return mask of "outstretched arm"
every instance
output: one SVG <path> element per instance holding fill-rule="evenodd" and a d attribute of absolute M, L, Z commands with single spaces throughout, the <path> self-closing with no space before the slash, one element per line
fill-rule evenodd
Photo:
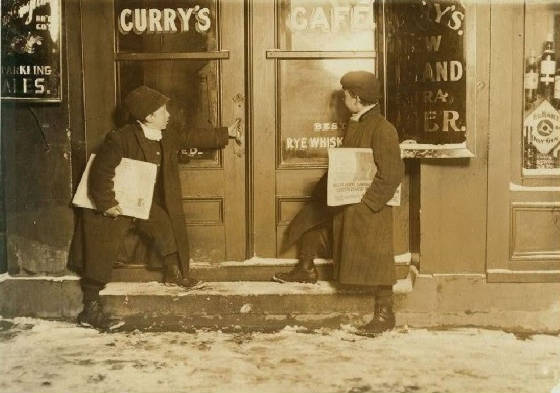
<path fill-rule="evenodd" d="M 181 140 L 181 146 L 184 148 L 194 148 L 192 147 L 201 148 L 221 148 L 227 145 L 230 137 L 231 138 L 239 139 L 239 130 L 240 120 L 238 119 L 228 127 L 220 127 L 212 129 L 196 128 L 185 130 L 180 134 Z"/>

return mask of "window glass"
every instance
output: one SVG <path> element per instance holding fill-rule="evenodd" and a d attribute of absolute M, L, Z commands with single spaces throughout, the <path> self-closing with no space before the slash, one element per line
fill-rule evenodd
<path fill-rule="evenodd" d="M 279 49 L 294 51 L 334 51 L 353 50 L 370 51 L 375 50 L 375 27 L 374 0 L 282 0 L 279 4 L 279 21 L 278 25 Z"/>
<path fill-rule="evenodd" d="M 525 64 L 524 87 L 524 111 L 522 139 L 523 153 L 523 174 L 527 176 L 541 176 L 560 175 L 560 63 L 559 59 L 560 39 L 560 3 L 553 1 L 533 2 L 527 1 L 526 5 L 525 24 Z"/>
<path fill-rule="evenodd" d="M 386 80 L 388 95 L 387 116 L 397 129 L 402 141 L 436 145 L 465 143 L 468 130 L 467 117 L 467 71 L 466 40 L 468 27 L 466 21 L 464 0 L 448 0 L 444 1 L 426 0 L 413 2 L 405 1 L 389 2 L 386 8 L 387 64 Z"/>
<path fill-rule="evenodd" d="M 160 91 L 171 98 L 168 107 L 170 118 L 168 128 L 188 130 L 190 128 L 212 128 L 218 124 L 218 93 L 217 62 L 204 60 L 194 61 L 122 61 L 118 63 L 119 91 L 121 103 L 127 93 L 140 85 L 144 84 Z M 207 165 L 215 165 L 217 161 L 217 152 L 213 150 L 206 151 L 194 149 L 184 150 L 180 155 L 180 161 L 184 163 L 191 161 L 190 165 L 196 166 Z"/>
<path fill-rule="evenodd" d="M 169 52 L 200 52 L 217 50 L 216 25 L 216 0 L 115 0 L 116 40 L 118 52 L 164 53 Z"/>
<path fill-rule="evenodd" d="M 280 119 L 281 165 L 310 165 L 317 164 L 324 165 L 328 162 L 327 148 L 340 146 L 349 114 L 342 99 L 343 96 L 339 80 L 346 72 L 356 70 L 368 70 L 374 73 L 375 67 L 375 59 L 323 59 L 321 60 L 285 60 L 279 62 L 280 84 Z"/>

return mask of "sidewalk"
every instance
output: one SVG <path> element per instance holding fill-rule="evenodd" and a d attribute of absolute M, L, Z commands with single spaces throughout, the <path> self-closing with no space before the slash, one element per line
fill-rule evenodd
<path fill-rule="evenodd" d="M 560 336 L 539 335 L 517 336 L 511 333 L 473 328 L 442 330 L 408 329 L 404 327 L 373 339 L 354 335 L 350 326 L 343 326 L 339 329 L 320 329 L 312 331 L 301 328 L 289 327 L 274 333 L 225 333 L 217 331 L 146 333 L 140 331 L 104 334 L 91 329 L 80 328 L 70 323 L 26 318 L 0 319 L 0 392 L 51 392 L 56 393 L 109 392 L 185 392 L 230 393 L 352 392 L 485 392 L 560 392 Z"/>

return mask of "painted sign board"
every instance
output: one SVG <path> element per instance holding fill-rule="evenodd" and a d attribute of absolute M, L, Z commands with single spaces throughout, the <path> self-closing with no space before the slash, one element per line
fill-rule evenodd
<path fill-rule="evenodd" d="M 2 17 L 1 42 L 1 100 L 56 102 L 62 101 L 61 64 L 61 7 L 60 0 L 1 0 Z"/>
<path fill-rule="evenodd" d="M 414 143 L 439 145 L 465 143 L 467 127 L 466 95 L 467 97 L 465 42 L 465 8 L 461 0 L 414 0 L 406 2 L 394 2 L 389 8 L 387 18 L 387 65 L 388 117 L 398 130 L 402 140 L 408 140 Z"/>

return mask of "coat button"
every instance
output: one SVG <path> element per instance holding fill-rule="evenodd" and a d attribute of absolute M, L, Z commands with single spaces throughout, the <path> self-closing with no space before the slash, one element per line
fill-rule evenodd
<path fill-rule="evenodd" d="M 158 155 L 160 155 L 160 152 L 158 151 L 155 153 Z"/>

